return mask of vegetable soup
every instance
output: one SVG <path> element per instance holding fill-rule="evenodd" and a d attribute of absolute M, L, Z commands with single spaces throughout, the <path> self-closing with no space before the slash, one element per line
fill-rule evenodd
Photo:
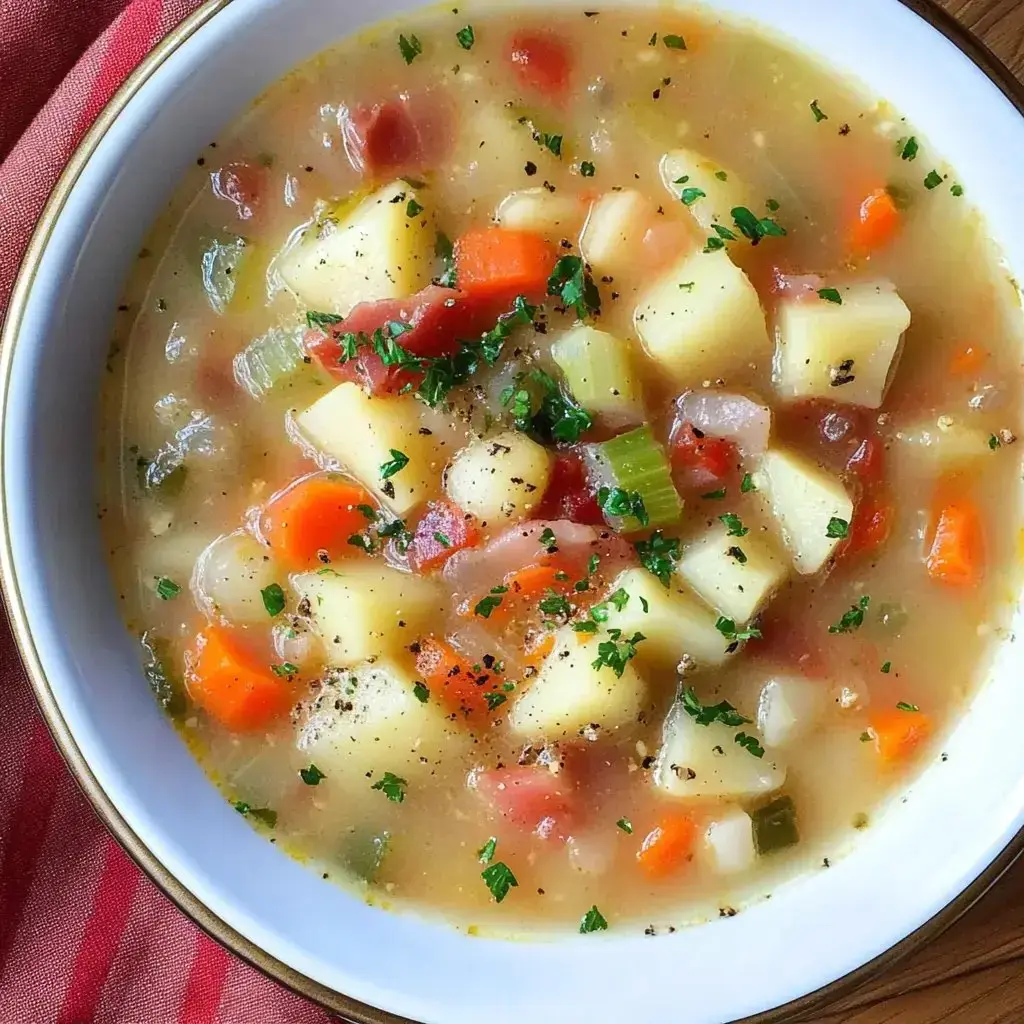
<path fill-rule="evenodd" d="M 1018 582 L 1019 301 L 957 176 L 897 112 L 759 31 L 694 9 L 491 9 L 428 10 L 340 43 L 279 81 L 197 159 L 142 249 L 117 316 L 101 438 L 102 517 L 120 601 L 154 695 L 238 814 L 312 869 L 388 907 L 411 905 L 490 932 L 544 927 L 659 932 L 738 910 L 798 873 L 828 868 L 941 751 L 1006 632 Z"/>

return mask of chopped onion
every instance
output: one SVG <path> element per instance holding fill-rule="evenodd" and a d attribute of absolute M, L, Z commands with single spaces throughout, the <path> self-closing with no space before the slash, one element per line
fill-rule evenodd
<path fill-rule="evenodd" d="M 745 456 L 761 455 L 767 450 L 771 429 L 771 409 L 745 396 L 710 390 L 684 392 L 676 401 L 677 416 L 672 432 L 673 438 L 686 422 L 705 434 L 734 441 Z"/>

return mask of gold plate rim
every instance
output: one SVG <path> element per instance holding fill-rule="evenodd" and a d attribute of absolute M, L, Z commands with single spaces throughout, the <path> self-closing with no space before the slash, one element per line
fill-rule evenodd
<path fill-rule="evenodd" d="M 48 199 L 20 265 L 0 335 L 0 587 L 17 647 L 47 726 L 70 771 L 104 824 L 149 879 L 185 914 L 207 934 L 262 973 L 327 1010 L 345 1015 L 353 1024 L 417 1024 L 407 1018 L 364 1004 L 308 977 L 267 953 L 227 924 L 178 881 L 128 825 L 94 775 L 76 743 L 42 667 L 15 574 L 11 536 L 8 529 L 4 463 L 8 401 L 13 354 L 24 311 L 43 255 L 69 194 L 92 155 L 113 122 L 142 86 L 175 51 L 234 0 L 208 0 L 159 41 L 113 96 L 79 144 Z M 745 1018 L 741 1024 L 781 1024 L 819 1010 L 925 945 L 963 915 L 987 892 L 1024 852 L 1024 830 L 1020 831 L 969 886 L 922 926 L 859 968 L 825 986 L 777 1008 Z M 1024 116 L 1024 85 L 992 51 L 934 0 L 899 0 L 964 53 Z"/>

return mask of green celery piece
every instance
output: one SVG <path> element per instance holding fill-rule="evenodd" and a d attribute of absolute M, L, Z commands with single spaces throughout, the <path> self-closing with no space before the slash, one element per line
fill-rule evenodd
<path fill-rule="evenodd" d="M 170 718 L 178 719 L 185 713 L 187 706 L 183 682 L 180 678 L 174 676 L 167 670 L 171 662 L 169 647 L 166 641 L 147 630 L 140 639 L 144 657 L 143 668 L 146 679 L 159 705 Z"/>
<path fill-rule="evenodd" d="M 647 528 L 655 529 L 676 524 L 681 520 L 683 503 L 672 481 L 671 468 L 665 451 L 655 438 L 648 424 L 591 447 L 591 458 L 596 470 L 596 478 L 606 485 L 640 493 L 650 522 L 645 526 L 632 516 L 622 517 L 614 527 L 620 532 L 628 533 Z"/>
<path fill-rule="evenodd" d="M 238 235 L 225 235 L 218 238 L 207 238 L 202 240 L 201 272 L 204 289 L 211 307 L 219 314 L 223 315 L 234 297 L 240 273 L 247 256 L 247 241 Z"/>
<path fill-rule="evenodd" d="M 288 327 L 275 327 L 249 342 L 244 349 L 235 356 L 234 367 L 236 378 L 254 398 L 260 398 L 277 386 L 286 382 L 308 366 L 302 343 L 304 332 L 302 326 Z"/>
<path fill-rule="evenodd" d="M 788 796 L 782 796 L 751 813 L 755 846 L 759 856 L 780 851 L 797 844 L 799 839 L 794 801 Z"/>
<path fill-rule="evenodd" d="M 362 882 L 371 883 L 375 881 L 382 863 L 388 851 L 391 837 L 387 830 L 377 833 L 358 829 L 345 840 L 341 854 L 341 859 L 346 869 Z"/>

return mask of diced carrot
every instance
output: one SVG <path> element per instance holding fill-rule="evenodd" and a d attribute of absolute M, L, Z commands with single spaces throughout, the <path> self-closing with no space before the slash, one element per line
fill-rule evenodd
<path fill-rule="evenodd" d="M 356 553 L 358 549 L 348 543 L 350 537 L 365 529 L 368 519 L 357 506 L 376 507 L 374 501 L 363 488 L 346 480 L 329 476 L 314 476 L 297 482 L 271 501 L 264 514 L 262 525 L 263 533 L 275 555 L 293 569 L 307 568 L 318 563 L 321 550 L 332 560 Z"/>
<path fill-rule="evenodd" d="M 431 503 L 416 527 L 414 538 L 410 545 L 409 552 L 410 563 L 415 570 L 424 572 L 439 568 L 457 551 L 474 546 L 479 543 L 480 533 L 472 518 L 451 502 L 439 501 Z"/>
<path fill-rule="evenodd" d="M 887 542 L 892 531 L 896 515 L 896 509 L 891 500 L 882 493 L 873 490 L 867 492 L 857 504 L 849 532 L 849 540 L 843 552 L 847 557 L 876 551 Z"/>
<path fill-rule="evenodd" d="M 905 759 L 924 741 L 929 737 L 933 729 L 933 724 L 930 717 L 920 712 L 902 710 L 897 707 L 874 713 L 869 720 L 869 732 L 874 739 L 877 750 L 884 761 L 891 763 Z"/>
<path fill-rule="evenodd" d="M 554 251 L 540 234 L 523 230 L 508 230 L 498 227 L 489 227 L 470 231 L 459 239 L 455 247 L 455 255 L 459 287 L 475 295 L 485 294 L 498 296 L 509 305 L 519 294 L 536 301 L 544 297 L 555 260 Z"/>
<path fill-rule="evenodd" d="M 973 375 L 979 372 L 991 354 L 977 345 L 969 344 L 954 353 L 949 368 L 952 375 L 965 377 Z"/>
<path fill-rule="evenodd" d="M 197 635 L 186 657 L 185 681 L 190 696 L 199 706 L 229 729 L 236 732 L 255 731 L 266 727 L 287 713 L 294 699 L 294 688 L 285 677 L 278 676 L 248 648 L 238 633 L 225 627 L 209 626 Z"/>
<path fill-rule="evenodd" d="M 525 599 L 529 599 L 542 596 L 547 589 L 563 590 L 569 581 L 558 578 L 570 574 L 567 563 L 559 559 L 553 559 L 548 561 L 527 566 L 505 577 L 505 584 L 511 593 Z"/>
<path fill-rule="evenodd" d="M 541 664 L 553 650 L 555 645 L 555 636 L 551 633 L 533 635 L 527 639 L 524 652 L 524 661 L 529 665 L 539 669 Z"/>
<path fill-rule="evenodd" d="M 901 225 L 902 215 L 887 189 L 881 188 L 873 192 L 864 199 L 859 208 L 857 219 L 851 231 L 850 242 L 852 249 L 858 254 L 866 254 L 882 248 L 893 241 Z"/>
<path fill-rule="evenodd" d="M 974 504 L 967 499 L 953 500 L 941 507 L 935 519 L 935 529 L 926 564 L 932 579 L 954 586 L 972 586 L 979 582 L 984 572 L 984 533 L 980 512 Z"/>
<path fill-rule="evenodd" d="M 696 822 L 689 816 L 673 814 L 666 815 L 646 837 L 636 857 L 642 869 L 650 878 L 664 878 L 674 873 L 691 859 L 697 834 Z"/>
<path fill-rule="evenodd" d="M 489 692 L 500 692 L 500 675 L 481 666 L 477 669 L 445 640 L 431 637 L 420 642 L 416 660 L 417 670 L 433 696 L 450 708 L 467 716 L 485 714 L 490 709 L 485 694 Z"/>

